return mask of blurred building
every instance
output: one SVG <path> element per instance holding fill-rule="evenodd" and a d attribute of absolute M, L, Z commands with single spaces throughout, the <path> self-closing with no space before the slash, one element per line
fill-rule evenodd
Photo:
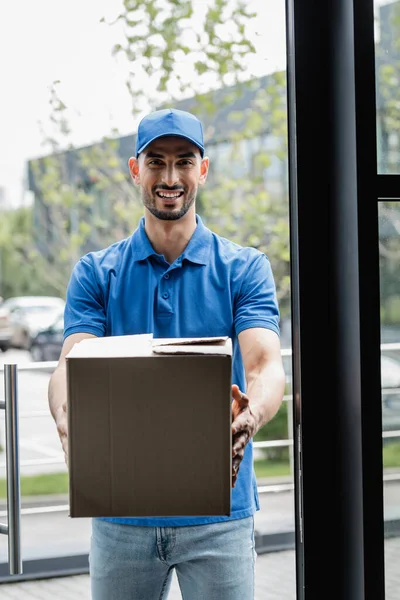
<path fill-rule="evenodd" d="M 210 158 L 210 169 L 207 188 L 217 185 L 219 173 L 228 173 L 231 179 L 247 178 L 251 182 L 255 182 L 255 191 L 261 187 L 274 199 L 286 199 L 288 195 L 288 168 L 286 150 L 286 100 L 285 73 L 276 73 L 252 81 L 216 91 L 205 103 L 200 103 L 193 97 L 175 104 L 176 108 L 195 112 L 203 122 L 207 153 Z M 380 7 L 378 16 L 379 32 L 376 47 L 376 62 L 377 76 L 381 81 L 378 87 L 377 103 L 379 148 L 378 153 L 380 163 L 385 165 L 386 172 L 390 172 L 390 164 L 400 165 L 400 116 L 399 106 L 400 73 L 399 26 L 400 0 Z M 50 157 L 59 161 L 61 181 L 77 190 L 95 194 L 97 200 L 91 206 L 83 207 L 79 215 L 73 206 L 65 217 L 72 235 L 82 221 L 90 222 L 92 231 L 78 254 L 103 246 L 104 236 L 102 229 L 95 223 L 109 223 L 113 218 L 113 209 L 106 191 L 102 189 L 86 161 L 82 160 L 82 152 L 108 152 L 103 142 L 91 146 L 67 151 Z M 46 255 L 51 247 L 53 252 L 59 238 L 60 228 L 60 218 L 54 205 L 45 198 L 40 183 L 48 168 L 47 162 L 50 156 L 28 162 L 28 187 L 34 198 L 34 224 L 36 243 L 41 252 Z M 133 133 L 113 140 L 114 166 L 126 183 L 130 183 L 127 161 L 134 152 L 136 135 Z M 280 124 L 276 125 L 274 113 L 277 109 L 281 113 Z M 251 132 L 252 126 L 256 134 L 242 135 L 245 128 Z M 268 154 L 268 161 L 258 160 L 263 153 Z"/>
<path fill-rule="evenodd" d="M 260 110 L 256 136 L 251 134 L 252 128 L 251 117 L 258 102 L 266 102 L 265 95 L 273 97 L 282 117 L 284 126 L 286 118 L 286 87 L 276 81 L 285 82 L 285 73 L 268 76 L 214 92 L 204 103 L 192 97 L 175 104 L 176 108 L 196 113 L 203 123 L 207 155 L 210 159 L 210 170 L 206 188 L 217 185 L 218 174 L 227 173 L 234 179 L 246 178 L 255 181 L 272 196 L 278 198 L 287 197 L 288 189 L 286 151 L 286 135 L 277 135 L 273 130 L 273 124 L 268 121 L 268 112 Z M 28 163 L 28 186 L 34 197 L 34 223 L 37 245 L 43 254 L 58 240 L 60 223 L 54 206 L 44 196 L 41 183 L 49 170 L 49 159 L 57 159 L 63 181 L 76 189 L 96 194 L 96 201 L 80 219 L 90 220 L 92 225 L 98 220 L 109 221 L 112 217 L 112 208 L 106 193 L 102 193 L 101 187 L 87 162 L 82 159 L 82 152 L 95 154 L 101 166 L 101 150 L 109 158 L 108 142 L 101 142 L 91 146 L 67 151 L 60 154 L 33 160 Z M 127 162 L 134 153 L 136 133 L 113 140 L 113 159 L 119 162 L 113 170 L 125 175 L 126 181 L 131 185 Z M 94 225 L 90 238 L 81 251 L 85 252 L 99 247 L 99 236 Z M 71 232 L 77 227 L 75 209 L 69 216 Z M 268 153 L 268 164 L 258 163 L 257 159 L 263 152 Z M 246 137 L 240 134 L 245 128 L 249 131 Z"/>

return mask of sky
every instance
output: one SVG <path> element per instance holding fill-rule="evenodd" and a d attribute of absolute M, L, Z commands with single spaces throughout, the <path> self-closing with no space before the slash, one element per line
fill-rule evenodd
<path fill-rule="evenodd" d="M 107 24 L 121 12 L 122 0 L 19 0 L 18 2 L 0 1 L 0 187 L 4 187 L 7 201 L 11 206 L 19 206 L 24 200 L 26 162 L 30 159 L 48 153 L 43 146 L 43 126 L 48 132 L 50 87 L 53 81 L 59 80 L 58 91 L 68 108 L 73 132 L 71 139 L 74 145 L 86 145 L 100 139 L 115 127 L 124 135 L 135 132 L 140 116 L 132 116 L 130 97 L 125 85 L 129 64 L 121 57 L 113 57 L 111 50 L 114 44 L 123 41 L 121 27 Z M 285 67 L 285 17 L 283 0 L 252 0 L 252 4 L 260 17 L 252 24 L 251 33 L 259 51 L 248 72 L 261 75 Z M 201 11 L 206 0 L 195 0 L 197 9 Z M 100 23 L 102 17 L 106 18 L 106 23 Z"/>
<path fill-rule="evenodd" d="M 58 91 L 68 109 L 68 115 L 72 128 L 71 142 L 78 146 L 95 142 L 115 128 L 123 135 L 135 132 L 141 115 L 133 117 L 131 99 L 125 85 L 129 66 L 122 56 L 114 57 L 111 51 L 113 45 L 124 41 L 121 26 L 100 22 L 103 16 L 109 22 L 121 12 L 122 0 L 20 0 L 16 2 L 3 0 L 0 4 L 0 188 L 5 188 L 7 203 L 16 207 L 25 201 L 26 164 L 29 159 L 46 154 L 47 150 L 43 146 L 43 127 L 49 132 L 50 88 L 53 81 L 59 80 Z M 249 34 L 257 49 L 248 66 L 249 75 L 260 76 L 286 67 L 285 34 L 285 0 L 251 0 L 248 4 L 258 15 L 249 29 Z M 207 0 L 194 0 L 197 11 L 202 11 Z"/>

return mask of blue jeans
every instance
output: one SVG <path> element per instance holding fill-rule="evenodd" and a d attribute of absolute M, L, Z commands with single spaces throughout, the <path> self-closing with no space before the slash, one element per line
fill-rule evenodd
<path fill-rule="evenodd" d="M 179 527 L 143 527 L 117 524 L 94 519 L 92 523 L 91 549 L 89 554 L 92 600 L 166 600 L 170 586 L 172 573 L 175 568 L 183 600 L 254 600 L 254 575 L 256 555 L 254 540 L 254 517 L 241 519 L 204 525 Z"/>

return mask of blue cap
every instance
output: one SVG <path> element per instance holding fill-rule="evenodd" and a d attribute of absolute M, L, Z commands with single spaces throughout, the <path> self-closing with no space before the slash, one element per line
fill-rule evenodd
<path fill-rule="evenodd" d="M 198 147 L 203 158 L 204 154 L 204 149 L 203 130 L 201 122 L 192 114 L 188 112 L 175 109 L 163 109 L 149 114 L 140 121 L 137 134 L 136 147 L 136 157 L 151 143 L 160 137 L 173 136 L 183 137 Z"/>

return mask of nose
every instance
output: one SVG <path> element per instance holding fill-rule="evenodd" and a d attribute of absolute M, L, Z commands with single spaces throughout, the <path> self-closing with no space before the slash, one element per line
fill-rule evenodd
<path fill-rule="evenodd" d="M 172 187 L 178 183 L 179 183 L 179 177 L 178 170 L 176 169 L 174 164 L 170 164 L 172 165 L 167 165 L 163 171 L 162 178 L 163 183 L 168 187 Z"/>

